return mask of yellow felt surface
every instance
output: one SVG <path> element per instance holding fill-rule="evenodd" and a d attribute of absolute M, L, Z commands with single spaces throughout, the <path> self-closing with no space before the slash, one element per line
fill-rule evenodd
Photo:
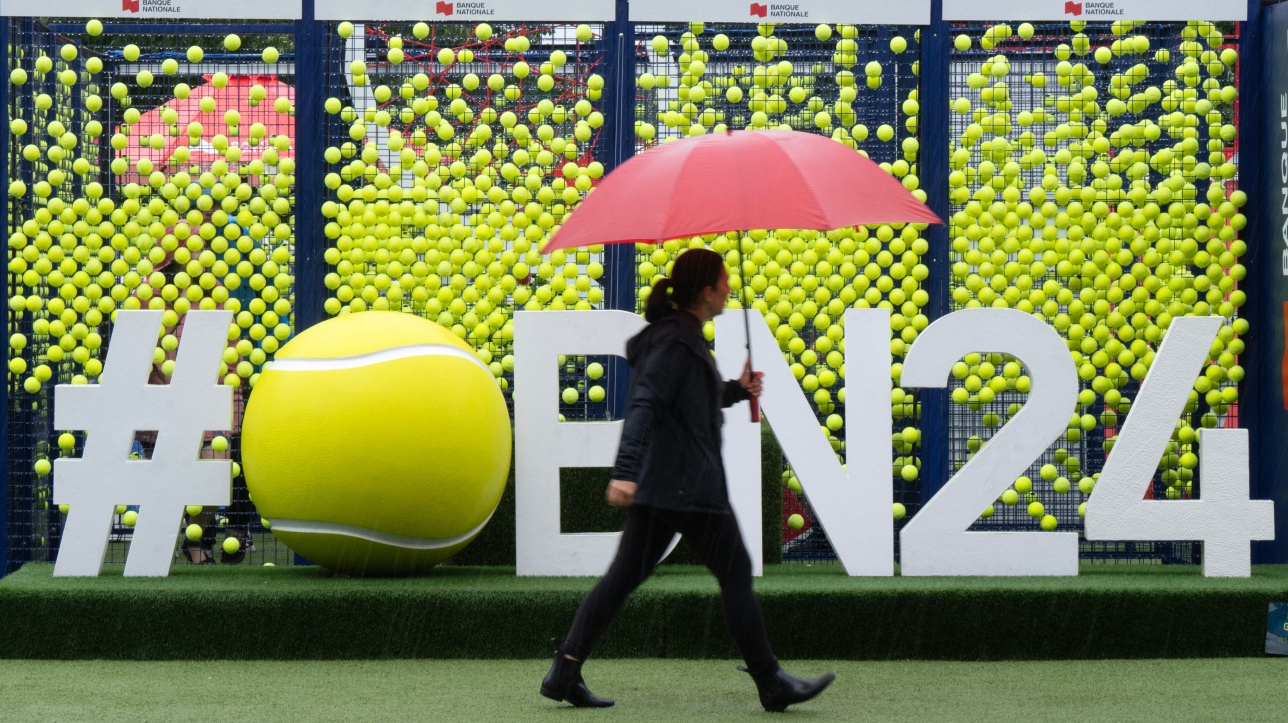
<path fill-rule="evenodd" d="M 412 575 L 447 559 L 468 545 L 473 538 L 446 548 L 427 550 L 408 549 L 340 535 L 287 532 L 276 532 L 277 536 L 295 552 L 312 562 L 326 561 L 325 567 L 348 574 L 363 576 L 391 576 Z"/>
<path fill-rule="evenodd" d="M 277 352 L 275 359 L 322 359 L 357 356 L 398 347 L 425 344 L 451 345 L 473 354 L 473 350 L 455 334 L 433 322 L 415 315 L 388 311 L 369 311 L 335 317 L 312 327 L 299 334 Z"/>
<path fill-rule="evenodd" d="M 511 429 L 504 399 L 489 374 L 470 361 L 452 357 L 433 356 L 399 359 L 365 367 L 326 371 L 263 372 L 247 407 L 243 428 L 242 454 L 251 493 L 262 516 L 337 522 L 412 537 L 451 537 L 471 530 L 490 514 L 500 497 L 509 470 Z"/>
<path fill-rule="evenodd" d="M 261 374 L 247 406 L 242 429 L 242 455 L 249 491 L 262 517 L 330 522 L 415 538 L 450 538 L 469 532 L 489 517 L 503 493 L 510 465 L 511 428 L 505 401 L 491 374 L 473 361 L 451 356 L 432 355 L 391 360 L 365 366 L 333 370 L 283 371 L 270 368 Z M 365 313 L 324 322 L 287 345 L 279 358 L 335 358 L 417 343 L 443 343 L 442 335 L 460 340 L 431 322 L 400 314 Z M 416 553 L 339 536 L 285 533 L 282 539 L 314 562 L 331 567 L 329 560 L 377 559 L 381 547 L 400 566 L 412 558 L 430 565 L 448 556 L 444 553 Z M 294 345 L 315 332 L 335 332 L 314 334 L 302 354 Z M 373 322 L 365 327 L 349 320 L 372 316 Z M 425 333 L 425 326 L 443 333 Z"/>

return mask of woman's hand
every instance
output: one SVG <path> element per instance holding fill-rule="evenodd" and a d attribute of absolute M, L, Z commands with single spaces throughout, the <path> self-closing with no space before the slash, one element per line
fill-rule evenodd
<path fill-rule="evenodd" d="M 617 507 L 629 507 L 633 502 L 633 498 L 637 488 L 637 484 L 633 482 L 615 479 L 611 480 L 606 492 L 606 498 L 609 505 Z"/>
<path fill-rule="evenodd" d="M 752 397 L 759 397 L 762 391 L 762 382 L 763 372 L 752 372 L 749 359 L 738 382 Z"/>

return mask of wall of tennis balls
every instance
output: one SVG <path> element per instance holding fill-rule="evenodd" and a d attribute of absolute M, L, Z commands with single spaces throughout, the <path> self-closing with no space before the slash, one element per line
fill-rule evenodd
<path fill-rule="evenodd" d="M 1228 319 L 1160 469 L 1154 496 L 1180 499 L 1198 491 L 1195 428 L 1236 425 L 1241 338 L 1243 193 L 1238 191 L 1234 27 L 1209 23 L 1089 24 L 975 24 L 954 29 L 951 56 L 951 284 L 954 308 L 1003 304 L 1039 314 L 1065 335 L 1086 385 L 1068 432 L 978 523 L 978 528 L 1080 526 L 1080 507 L 1171 318 L 1184 314 L 1218 314 Z M 243 394 L 291 331 L 293 291 L 293 89 L 266 72 L 291 49 L 291 33 L 182 38 L 118 37 L 111 22 L 87 21 L 74 33 L 36 36 L 34 24 L 14 23 L 10 42 L 9 226 L 11 455 L 30 481 L 33 508 L 47 507 L 49 458 L 75 449 L 75 435 L 59 446 L 48 417 L 51 384 L 92 382 L 100 372 L 115 309 L 166 309 L 166 329 L 158 343 L 157 376 L 169 375 L 183 315 L 189 308 L 233 308 L 237 314 L 221 374 Z M 328 314 L 388 308 L 426 315 L 470 342 L 509 391 L 513 309 L 590 309 L 602 303 L 602 247 L 541 256 L 537 248 L 603 174 L 603 58 L 599 25 L 338 23 L 330 26 L 326 111 Z M 919 34 L 916 27 L 638 24 L 635 119 L 637 151 L 688 135 L 738 128 L 789 128 L 825 134 L 877 160 L 918 196 Z M 842 311 L 851 305 L 892 307 L 895 517 L 916 509 L 920 438 L 918 398 L 898 387 L 901 355 L 926 325 L 927 242 L 913 225 L 833 231 L 758 230 L 637 247 L 638 302 L 685 246 L 708 246 L 727 256 L 736 300 L 762 309 L 834 449 L 845 451 Z M 1015 359 L 972 354 L 953 371 L 952 463 L 958 468 L 1023 404 L 1028 379 Z M 566 418 L 603 418 L 607 359 L 566 357 L 561 410 Z M 788 537 L 809 532 L 813 519 L 789 468 L 783 473 Z"/>
<path fill-rule="evenodd" d="M 955 27 L 951 56 L 951 294 L 954 308 L 1005 306 L 1037 314 L 1065 337 L 1083 385 L 1066 434 L 983 514 L 975 529 L 1080 527 L 1085 501 L 1172 318 L 1188 315 L 1217 315 L 1227 319 L 1162 460 L 1151 495 L 1161 499 L 1189 498 L 1198 493 L 1196 429 L 1237 425 L 1238 384 L 1244 373 L 1238 362 L 1248 324 L 1237 316 L 1246 296 L 1238 287 L 1243 276 L 1245 192 L 1237 190 L 1237 40 L 1233 23 L 1073 22 L 1065 23 L 990 23 Z M 958 469 L 1023 405 L 1030 382 L 1018 360 L 994 354 L 971 354 L 953 368 L 951 461 Z"/>
<path fill-rule="evenodd" d="M 493 372 L 508 400 L 513 367 L 511 318 L 516 309 L 589 309 L 602 302 L 602 247 L 540 254 L 539 247 L 602 175 L 603 71 L 602 26 L 506 23 L 343 23 L 332 26 L 334 59 L 329 65 L 327 184 L 327 314 L 338 315 L 373 309 L 401 310 L 434 320 L 470 343 Z M 566 357 L 561 412 L 574 419 L 604 416 L 603 363 Z"/>
<path fill-rule="evenodd" d="M 637 63 L 635 118 L 637 152 L 687 136 L 737 129 L 789 129 L 825 134 L 875 160 L 924 201 L 918 177 L 920 30 L 890 26 L 762 24 L 692 24 L 638 25 L 635 32 L 644 49 Z M 902 354 L 929 321 L 922 310 L 930 298 L 921 285 L 930 273 L 922 258 L 929 250 L 920 228 L 912 225 L 846 228 L 826 233 L 791 229 L 759 230 L 637 245 L 638 301 L 641 311 L 657 275 L 665 275 L 679 252 L 688 247 L 710 248 L 724 255 L 731 271 L 732 309 L 749 304 L 762 311 L 833 448 L 844 458 L 844 308 L 884 306 L 892 309 L 891 347 L 895 355 L 892 441 L 897 453 L 893 471 L 897 519 L 917 505 L 919 414 L 915 394 L 896 388 Z M 789 558 L 831 555 L 821 530 L 813 530 L 813 517 L 795 474 L 788 468 L 783 471 L 785 528 Z M 707 324 L 706 335 L 713 339 L 714 326 Z"/>
<path fill-rule="evenodd" d="M 265 363 L 292 334 L 294 234 L 293 86 L 278 79 L 277 64 L 292 48 L 294 24 L 281 23 L 281 33 L 215 34 L 192 22 L 171 36 L 118 33 L 115 21 L 59 19 L 54 31 L 29 18 L 11 20 L 7 143 L 8 189 L 9 452 L 14 514 L 10 534 L 27 541 L 14 549 L 11 560 L 44 559 L 57 545 L 62 510 L 50 507 L 52 457 L 76 454 L 83 436 L 52 430 L 52 385 L 95 383 L 101 372 L 116 311 L 143 308 L 165 311 L 152 378 L 160 383 L 171 375 L 185 315 L 191 309 L 229 309 L 235 312 L 219 373 L 241 403 Z M 208 438 L 208 454 L 236 454 L 236 428 Z M 213 536 L 222 522 L 196 510 L 191 516 L 197 537 Z M 135 518 L 130 510 L 118 508 L 116 539 L 121 540 Z M 148 456 L 156 434 L 142 431 L 135 454 Z M 113 544 L 108 561 L 122 561 L 122 548 Z M 251 526 L 250 506 L 237 525 Z"/>

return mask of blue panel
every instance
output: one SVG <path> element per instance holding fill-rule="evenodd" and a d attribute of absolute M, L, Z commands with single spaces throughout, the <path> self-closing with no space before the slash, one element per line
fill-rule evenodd
<path fill-rule="evenodd" d="M 921 30 L 922 55 L 920 70 L 921 87 L 920 154 L 921 187 L 926 190 L 928 206 L 942 219 L 947 220 L 949 213 L 948 184 L 949 168 L 948 127 L 949 89 L 949 65 L 948 60 L 949 26 L 942 18 L 942 1 L 932 0 L 931 24 Z M 921 403 L 921 428 L 923 436 L 921 482 L 920 500 L 923 504 L 946 483 L 949 475 L 948 454 L 948 389 L 924 389 L 919 392 Z M 925 312 L 931 322 L 949 312 L 949 288 L 948 235 L 946 225 L 933 225 L 925 233 L 930 249 L 925 261 L 930 273 L 925 287 L 930 299 Z"/>
<path fill-rule="evenodd" d="M 7 573 L 8 543 L 9 456 L 8 441 L 8 384 L 0 392 L 0 398 L 3 402 L 4 414 L 0 415 L 0 437 L 7 441 L 0 452 L 0 469 L 5 475 L 0 487 L 0 578 Z M 0 70 L 4 71 L 6 77 L 0 78 L 0 109 L 7 118 L 9 105 L 8 58 L 8 48 L 11 41 L 9 17 L 0 17 Z M 8 153 L 8 139 L 6 139 L 6 151 L 4 159 L 0 166 L 0 193 L 5 194 L 6 202 L 0 204 L 0 229 L 8 237 L 9 224 L 7 199 L 9 182 L 8 170 L 11 160 Z M 8 367 L 7 344 L 3 356 Z"/>
<path fill-rule="evenodd" d="M 1249 273 L 1245 282 L 1250 302 L 1241 311 L 1250 323 L 1247 360 L 1243 365 L 1248 371 L 1240 394 L 1241 404 L 1248 406 L 1244 423 L 1250 429 L 1252 496 L 1275 500 L 1276 540 L 1254 543 L 1254 563 L 1288 563 L 1288 444 L 1288 422 L 1282 366 L 1285 350 L 1284 314 L 1288 306 L 1288 251 L 1283 230 L 1288 219 L 1282 193 L 1288 186 L 1288 178 L 1280 173 L 1288 154 L 1288 78 L 1288 6 L 1280 4 L 1262 9 L 1258 0 L 1249 0 L 1249 18 L 1242 28 L 1240 72 L 1240 179 L 1250 198 L 1247 230 L 1241 235 L 1250 241 L 1245 263 Z"/>
<path fill-rule="evenodd" d="M 326 288 L 322 282 L 326 272 L 324 257 L 325 248 L 324 221 L 321 212 L 324 192 L 325 111 L 323 107 L 326 88 L 326 24 L 314 20 L 314 0 L 303 0 L 303 19 L 296 22 L 296 146 L 297 169 L 296 198 L 296 311 L 294 332 L 298 333 L 323 320 Z"/>
<path fill-rule="evenodd" d="M 629 3 L 625 0 L 616 0 L 616 21 L 605 25 L 604 34 L 606 95 L 610 104 L 605 115 L 611 149 L 605 168 L 610 172 L 634 154 L 634 111 L 635 45 L 634 27 L 629 20 Z M 605 308 L 635 312 L 635 248 L 633 244 L 616 244 L 605 248 Z M 609 359 L 607 396 L 610 419 L 624 418 L 631 369 L 620 356 Z"/>

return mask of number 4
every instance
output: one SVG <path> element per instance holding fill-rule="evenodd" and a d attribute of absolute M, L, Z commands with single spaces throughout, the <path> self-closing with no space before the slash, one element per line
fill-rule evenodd
<path fill-rule="evenodd" d="M 1194 381 L 1208 355 L 1212 341 L 1223 322 L 1220 317 L 1180 317 L 1173 320 L 1090 498 L 1086 504 L 1086 536 L 1088 540 L 1199 540 L 1203 541 L 1202 570 L 1203 576 L 1248 577 L 1251 572 L 1250 541 L 1274 539 L 1273 501 L 1249 499 L 1248 446 L 1246 429 L 1210 429 L 1201 431 L 1200 478 L 1203 484 L 1200 500 L 1144 500 L 1144 496 L 1185 404 Z"/>

